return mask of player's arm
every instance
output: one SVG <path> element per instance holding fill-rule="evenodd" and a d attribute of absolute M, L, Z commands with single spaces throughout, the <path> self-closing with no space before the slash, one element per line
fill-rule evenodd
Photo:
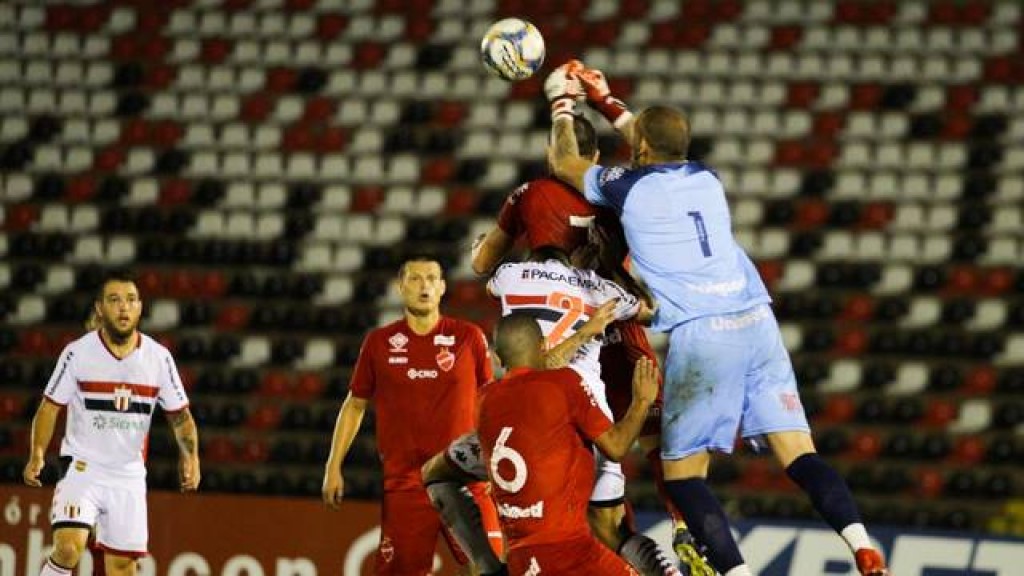
<path fill-rule="evenodd" d="M 179 479 L 180 487 L 183 492 L 193 491 L 198 488 L 201 477 L 198 448 L 199 444 L 197 426 L 187 406 L 175 412 L 167 413 L 167 418 L 175 438 L 179 451 Z"/>
<path fill-rule="evenodd" d="M 565 339 L 560 343 L 547 351 L 544 357 L 545 367 L 549 369 L 561 368 L 568 365 L 577 352 L 579 348 L 594 338 L 603 334 L 608 325 L 615 319 L 616 301 L 609 300 L 595 310 L 588 320 L 571 336 Z"/>
<path fill-rule="evenodd" d="M 474 243 L 472 250 L 472 268 L 476 274 L 484 276 L 492 273 L 509 252 L 514 244 L 514 239 L 497 225 L 486 234 L 478 238 Z"/>
<path fill-rule="evenodd" d="M 350 391 L 340 409 L 334 429 L 330 453 L 326 464 L 322 489 L 322 497 L 325 504 L 332 509 L 337 509 L 343 497 L 344 491 L 344 481 L 341 471 L 345 458 L 358 431 L 364 416 L 368 403 L 368 399 L 356 397 Z"/>
<path fill-rule="evenodd" d="M 578 146 L 574 132 L 572 115 L 563 115 L 555 117 L 552 128 L 551 143 L 548 149 L 548 162 L 555 176 L 579 192 L 584 192 L 584 176 L 589 169 L 595 165 L 593 161 L 579 155 Z"/>
<path fill-rule="evenodd" d="M 657 370 L 654 363 L 644 356 L 636 362 L 633 376 L 632 387 L 633 391 L 632 400 L 626 413 L 622 419 L 594 440 L 596 444 L 606 456 L 614 461 L 619 461 L 624 457 L 640 433 L 647 416 L 650 405 L 654 402 L 658 391 Z"/>
<path fill-rule="evenodd" d="M 40 403 L 32 420 L 29 457 L 28 461 L 23 470 L 23 482 L 30 486 L 38 487 L 42 485 L 39 476 L 45 465 L 45 454 L 53 435 L 58 417 L 60 413 L 62 406 L 44 397 Z"/>

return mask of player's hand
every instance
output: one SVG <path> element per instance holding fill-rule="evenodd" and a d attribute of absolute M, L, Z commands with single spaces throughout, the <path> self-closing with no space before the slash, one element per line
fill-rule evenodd
<path fill-rule="evenodd" d="M 572 60 L 556 68 L 547 77 L 544 84 L 544 92 L 551 106 L 553 120 L 561 116 L 571 116 L 574 112 L 576 101 L 583 96 L 583 90 L 579 80 L 576 75 L 577 71 L 582 69 L 582 64 L 577 60 Z"/>
<path fill-rule="evenodd" d="M 325 505 L 332 510 L 338 510 L 343 498 L 344 492 L 344 479 L 339 470 L 327 470 L 325 474 L 322 487 L 322 498 Z"/>
<path fill-rule="evenodd" d="M 658 391 L 658 380 L 657 368 L 653 360 L 645 356 L 638 359 L 635 365 L 632 384 L 633 400 L 646 405 L 649 405 L 655 401 Z"/>
<path fill-rule="evenodd" d="M 181 492 L 192 492 L 197 490 L 201 479 L 200 465 L 198 455 L 183 455 L 179 457 L 179 484 Z"/>
<path fill-rule="evenodd" d="M 579 332 L 594 337 L 603 335 L 608 325 L 615 320 L 615 311 L 618 304 L 618 299 L 612 299 L 599 306 L 593 313 L 584 325 L 580 327 Z"/>
<path fill-rule="evenodd" d="M 585 93 L 587 101 L 593 103 L 602 102 L 611 95 L 610 87 L 603 72 L 597 69 L 585 67 L 580 67 L 576 72 L 576 76 L 579 80 L 582 88 Z"/>
<path fill-rule="evenodd" d="M 601 114 L 618 129 L 622 130 L 625 124 L 633 117 L 625 103 L 612 95 L 607 79 L 602 71 L 581 66 L 575 70 L 575 75 L 578 79 L 589 104 Z"/>
<path fill-rule="evenodd" d="M 45 465 L 45 461 L 43 457 L 38 457 L 32 456 L 23 469 L 23 480 L 26 485 L 34 487 L 41 487 L 42 483 L 39 476 Z"/>

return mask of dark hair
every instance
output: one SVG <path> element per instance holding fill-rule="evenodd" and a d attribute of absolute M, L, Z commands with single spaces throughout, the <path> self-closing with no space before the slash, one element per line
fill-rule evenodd
<path fill-rule="evenodd" d="M 514 312 L 499 319 L 495 326 L 494 333 L 494 344 L 495 354 L 506 367 L 510 367 L 525 360 L 524 356 L 535 350 L 539 351 L 539 345 L 544 339 L 543 333 L 539 324 L 533 316 L 523 312 Z"/>
<path fill-rule="evenodd" d="M 642 139 L 647 142 L 652 154 L 661 159 L 670 160 L 686 158 L 690 141 L 690 127 L 686 115 L 680 110 L 666 106 L 652 106 L 641 112 L 634 124 L 634 143 L 638 143 Z"/>
<path fill-rule="evenodd" d="M 136 284 L 134 276 L 126 270 L 115 270 L 105 273 L 96 288 L 95 297 L 95 302 L 101 302 L 103 299 L 104 291 L 107 285 L 113 282 L 129 283 Z"/>
<path fill-rule="evenodd" d="M 549 260 L 557 260 L 565 262 L 569 262 L 569 255 L 565 250 L 558 246 L 547 244 L 531 249 L 529 257 L 531 261 L 541 262 Z"/>
<path fill-rule="evenodd" d="M 575 116 L 573 124 L 575 138 L 576 138 L 579 155 L 585 157 L 592 157 L 598 147 L 597 136 L 596 130 L 592 123 L 583 116 Z"/>
<path fill-rule="evenodd" d="M 398 278 L 403 278 L 406 270 L 406 266 L 410 263 L 417 262 L 430 262 L 437 263 L 439 267 L 443 270 L 444 266 L 442 265 L 441 261 L 437 256 L 423 252 L 419 253 L 414 253 L 407 256 L 402 259 L 402 262 L 398 270 Z"/>

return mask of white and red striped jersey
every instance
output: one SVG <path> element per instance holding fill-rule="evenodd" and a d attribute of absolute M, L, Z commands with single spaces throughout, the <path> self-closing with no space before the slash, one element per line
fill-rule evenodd
<path fill-rule="evenodd" d="M 536 318 L 550 348 L 571 336 L 588 320 L 594 309 L 613 299 L 618 299 L 614 317 L 619 320 L 631 318 L 639 312 L 639 300 L 616 283 L 599 277 L 594 271 L 575 268 L 555 259 L 542 262 L 524 262 L 504 264 L 497 269 L 487 285 L 489 293 L 501 301 L 503 316 L 516 312 L 524 312 Z M 600 340 L 591 340 L 579 349 L 569 365 L 588 379 L 600 380 Z"/>
<path fill-rule="evenodd" d="M 70 456 L 122 476 L 145 476 L 144 449 L 153 413 L 158 403 L 166 412 L 176 412 L 188 407 L 188 399 L 170 351 L 149 336 L 139 333 L 136 348 L 127 356 L 119 360 L 106 345 L 98 331 L 93 331 L 68 344 L 62 352 L 44 392 L 46 399 L 67 408 L 66 428 L 60 451 L 62 456 Z"/>

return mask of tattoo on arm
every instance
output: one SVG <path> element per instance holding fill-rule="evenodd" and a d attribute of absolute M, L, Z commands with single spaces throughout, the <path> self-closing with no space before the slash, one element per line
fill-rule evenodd
<path fill-rule="evenodd" d="M 196 453 L 197 449 L 196 427 L 189 411 L 186 409 L 179 412 L 169 415 L 169 420 L 173 428 L 174 434 L 181 451 L 187 454 L 192 455 Z"/>
<path fill-rule="evenodd" d="M 555 122 L 554 129 L 554 148 L 557 156 L 561 158 L 579 156 L 578 145 L 575 136 L 573 122 L 568 120 L 560 120 Z"/>

